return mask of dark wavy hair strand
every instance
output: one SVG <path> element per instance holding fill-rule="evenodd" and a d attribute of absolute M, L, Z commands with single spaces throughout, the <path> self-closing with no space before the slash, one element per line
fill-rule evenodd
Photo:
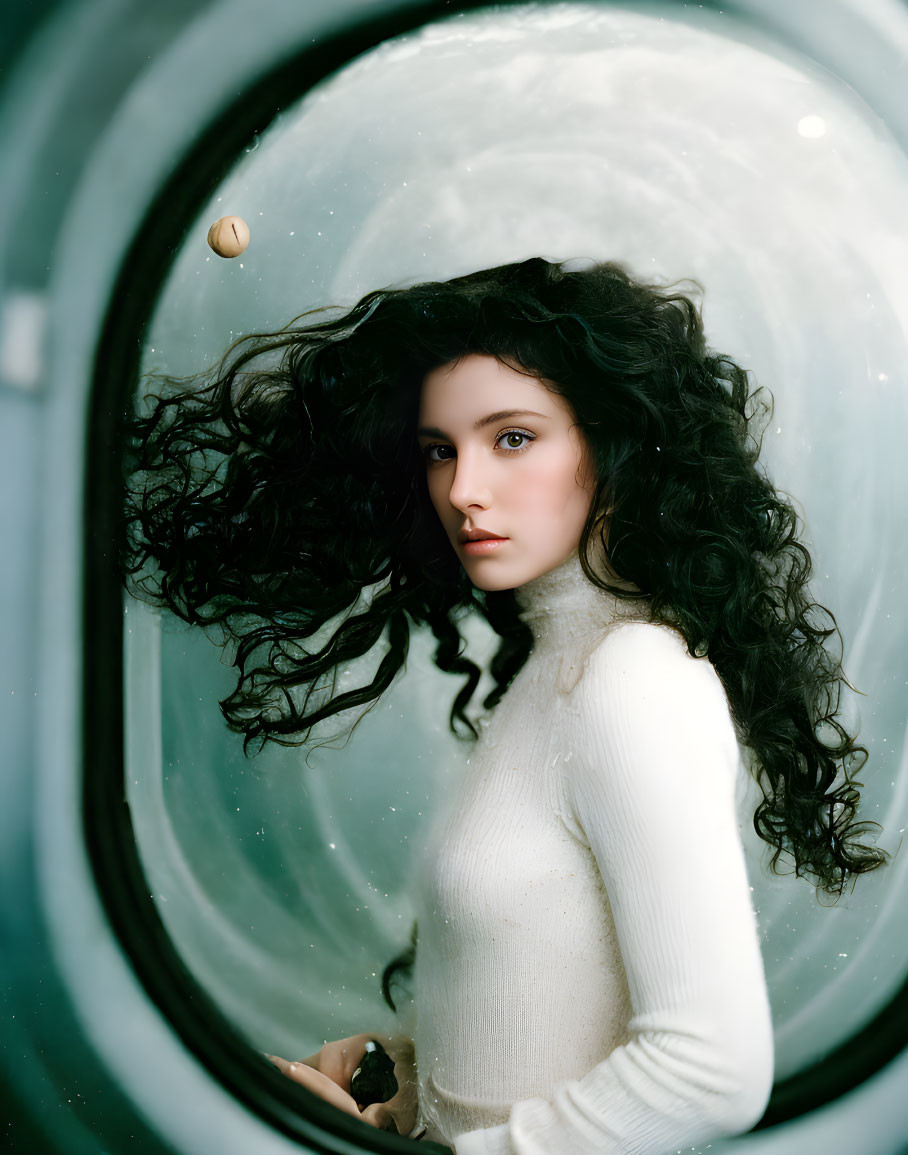
<path fill-rule="evenodd" d="M 405 662 L 411 627 L 427 626 L 436 638 L 435 663 L 463 680 L 450 712 L 454 732 L 476 734 L 466 712 L 482 672 L 467 655 L 459 623 L 470 610 L 482 614 L 500 638 L 486 708 L 498 702 L 531 651 L 532 637 L 518 616 L 513 592 L 486 593 L 469 585 L 428 500 L 414 426 L 421 383 L 428 370 L 471 353 L 489 354 L 544 381 L 569 400 L 589 445 L 599 481 L 579 550 L 588 578 L 619 596 L 646 599 L 651 619 L 679 630 L 693 655 L 708 655 L 722 680 L 741 740 L 750 749 L 763 796 L 753 824 L 772 849 L 774 870 L 784 854 L 822 890 L 838 895 L 849 878 L 881 865 L 885 852 L 863 842 L 872 823 L 858 822 L 859 772 L 868 754 L 839 719 L 842 673 L 840 637 L 833 615 L 809 597 L 810 559 L 795 511 L 757 466 L 761 428 L 768 409 L 738 364 L 708 349 L 695 303 L 678 291 L 639 283 L 611 262 L 573 270 L 536 258 L 445 281 L 371 292 L 349 310 L 318 310 L 278 332 L 243 338 L 205 380 L 169 381 L 129 423 L 122 563 L 131 591 L 196 624 L 218 628 L 235 649 L 237 687 L 220 705 L 228 724 L 251 744 L 304 742 L 315 725 L 343 711 L 369 708 Z M 382 652 L 370 680 L 338 692 L 337 670 L 373 652 Z M 589 559 L 602 544 L 614 581 L 595 573 Z"/>

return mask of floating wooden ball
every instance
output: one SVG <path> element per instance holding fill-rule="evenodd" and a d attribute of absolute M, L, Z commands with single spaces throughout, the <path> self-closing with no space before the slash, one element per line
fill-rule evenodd
<path fill-rule="evenodd" d="M 248 226 L 244 220 L 237 216 L 225 216 L 215 221 L 209 229 L 207 238 L 210 248 L 218 255 L 224 258 L 232 258 L 238 256 L 247 248 L 250 238 L 250 234 Z"/>

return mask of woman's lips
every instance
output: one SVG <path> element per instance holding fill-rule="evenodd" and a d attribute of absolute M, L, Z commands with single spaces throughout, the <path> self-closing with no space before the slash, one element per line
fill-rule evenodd
<path fill-rule="evenodd" d="M 495 537 L 486 537 L 480 539 L 462 542 L 460 547 L 464 553 L 470 556 L 481 556 L 495 552 L 498 549 L 510 539 L 505 538 Z"/>

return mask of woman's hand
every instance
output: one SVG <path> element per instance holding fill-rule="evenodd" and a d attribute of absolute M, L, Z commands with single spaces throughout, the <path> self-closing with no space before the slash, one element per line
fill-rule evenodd
<path fill-rule="evenodd" d="M 352 1096 L 330 1078 L 308 1064 L 308 1060 L 304 1061 L 291 1062 L 273 1054 L 265 1056 L 286 1076 L 339 1109 L 358 1118 L 362 1117 L 358 1107 Z"/>
<path fill-rule="evenodd" d="M 277 1056 L 267 1056 L 286 1076 L 338 1108 L 379 1129 L 394 1131 L 404 1136 L 409 1135 L 416 1123 L 417 1095 L 415 1060 L 412 1040 L 402 1036 L 363 1033 L 352 1037 L 327 1043 L 319 1052 L 299 1062 L 289 1062 Z M 380 1043 L 394 1063 L 394 1073 L 398 1086 L 398 1092 L 387 1102 L 369 1104 L 361 1111 L 351 1093 L 351 1079 L 363 1060 L 367 1043 L 374 1040 Z"/>

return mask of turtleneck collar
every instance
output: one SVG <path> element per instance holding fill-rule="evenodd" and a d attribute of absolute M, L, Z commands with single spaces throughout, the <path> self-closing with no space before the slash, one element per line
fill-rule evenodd
<path fill-rule="evenodd" d="M 564 563 L 521 587 L 515 591 L 521 619 L 529 626 L 534 636 L 536 649 L 564 646 L 580 638 L 598 632 L 618 618 L 648 619 L 646 606 L 638 600 L 620 599 L 594 585 L 583 571 L 579 556 L 575 553 Z"/>

